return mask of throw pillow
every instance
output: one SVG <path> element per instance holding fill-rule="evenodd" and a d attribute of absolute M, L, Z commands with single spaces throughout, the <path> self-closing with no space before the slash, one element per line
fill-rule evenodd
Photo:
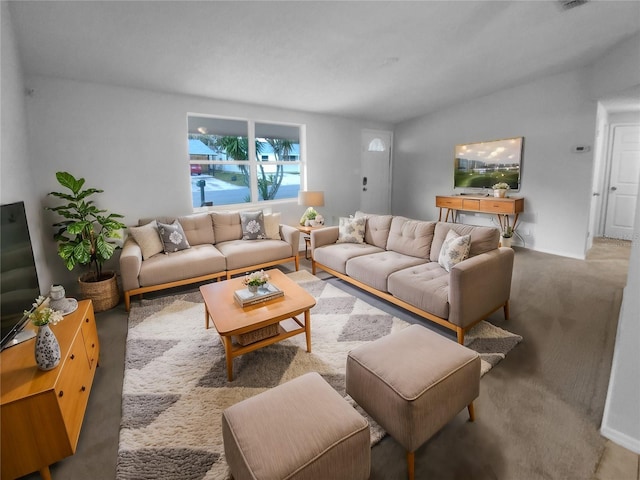
<path fill-rule="evenodd" d="M 339 230 L 337 243 L 364 243 L 365 226 L 366 218 L 364 217 L 354 218 L 340 217 L 339 222 Z"/>
<path fill-rule="evenodd" d="M 281 213 L 272 213 L 270 214 L 264 214 L 264 221 L 266 236 L 270 239 L 281 240 L 280 229 Z"/>
<path fill-rule="evenodd" d="M 137 244 L 140 246 L 143 258 L 145 260 L 156 254 L 165 251 L 157 229 L 157 223 L 154 219 L 151 223 L 137 227 L 129 227 L 129 232 L 133 237 Z"/>
<path fill-rule="evenodd" d="M 166 224 L 158 222 L 158 232 L 163 244 L 164 253 L 167 254 L 190 248 L 187 238 L 182 226 L 178 220 L 174 220 L 173 224 Z"/>
<path fill-rule="evenodd" d="M 465 235 L 461 236 L 453 230 L 449 230 L 446 236 L 440 251 L 438 262 L 448 273 L 452 267 L 466 259 L 469 253 L 471 240 L 470 235 Z"/>
<path fill-rule="evenodd" d="M 241 224 L 243 235 L 242 239 L 245 240 L 266 239 L 267 235 L 265 231 L 264 220 L 264 216 L 262 211 L 254 211 L 250 212 L 240 212 Z"/>

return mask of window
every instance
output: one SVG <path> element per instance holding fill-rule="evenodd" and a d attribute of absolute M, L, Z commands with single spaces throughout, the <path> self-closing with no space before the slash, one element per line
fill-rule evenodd
<path fill-rule="evenodd" d="M 193 207 L 235 204 L 297 198 L 305 168 L 300 146 L 304 128 L 298 125 L 288 125 L 189 115 L 188 123 L 189 162 Z"/>

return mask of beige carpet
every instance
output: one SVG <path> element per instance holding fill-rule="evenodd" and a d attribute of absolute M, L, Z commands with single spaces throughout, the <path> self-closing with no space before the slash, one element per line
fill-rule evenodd
<path fill-rule="evenodd" d="M 306 352 L 303 334 L 243 356 L 234 361 L 234 383 L 227 382 L 223 348 L 215 329 L 204 330 L 202 301 L 198 292 L 169 296 L 134 304 L 129 317 L 117 473 L 119 479 L 161 478 L 166 479 L 228 479 L 229 475 L 224 456 L 220 425 L 221 412 L 229 406 L 309 371 L 317 371 L 339 392 L 344 395 L 344 371 L 347 352 L 356 346 L 376 339 L 406 327 L 408 323 L 382 311 L 305 271 L 288 275 L 303 285 L 318 301 L 312 312 L 312 354 Z M 468 346 L 481 353 L 483 374 L 499 362 L 522 338 L 483 321 L 467 335 Z M 370 419 L 372 426 L 372 446 L 384 436 L 384 431 Z"/>

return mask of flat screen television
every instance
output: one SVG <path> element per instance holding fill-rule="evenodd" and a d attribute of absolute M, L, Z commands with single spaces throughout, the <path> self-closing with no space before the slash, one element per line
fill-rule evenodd
<path fill-rule="evenodd" d="M 516 137 L 506 139 L 465 144 L 455 145 L 454 164 L 454 188 L 489 189 L 495 184 L 503 182 L 508 184 L 511 190 L 519 190 L 521 181 L 521 173 L 524 143 L 524 137 Z"/>
<path fill-rule="evenodd" d="M 0 349 L 11 345 L 26 323 L 28 319 L 24 311 L 33 309 L 32 304 L 40 294 L 38 278 L 33 254 L 24 203 L 18 202 L 0 206 L 0 310 L 1 338 Z"/>

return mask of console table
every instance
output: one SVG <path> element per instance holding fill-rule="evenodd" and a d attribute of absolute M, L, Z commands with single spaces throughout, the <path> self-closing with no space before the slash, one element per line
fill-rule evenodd
<path fill-rule="evenodd" d="M 453 222 L 457 221 L 458 211 L 466 211 L 493 214 L 497 216 L 502 232 L 511 225 L 514 232 L 517 226 L 518 218 L 520 213 L 524 211 L 524 197 L 495 197 L 464 195 L 456 195 L 454 196 L 436 196 L 436 205 L 439 209 L 439 221 L 442 221 L 442 209 L 447 208 L 446 212 L 445 221 L 449 221 L 450 215 Z M 512 224 L 508 215 L 513 215 L 514 217 Z"/>
<path fill-rule="evenodd" d="M 1 478 L 7 480 L 14 479 L 38 470 L 44 480 L 51 480 L 49 465 L 75 453 L 81 427 L 99 356 L 98 336 L 92 303 L 88 300 L 78 301 L 78 310 L 65 316 L 61 322 L 51 327 L 59 342 L 61 353 L 61 363 L 51 371 L 40 371 L 36 365 L 34 352 L 35 338 L 4 350 L 0 355 L 2 392 L 0 409 L 1 423 Z"/>

